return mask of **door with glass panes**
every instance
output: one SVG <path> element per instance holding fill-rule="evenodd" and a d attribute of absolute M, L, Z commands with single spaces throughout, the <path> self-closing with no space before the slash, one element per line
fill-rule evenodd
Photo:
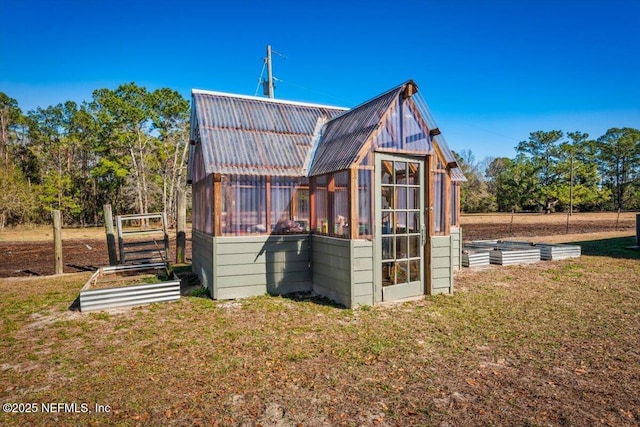
<path fill-rule="evenodd" d="M 424 161 L 409 157 L 381 154 L 377 153 L 376 158 L 376 240 L 376 296 L 377 300 L 389 301 L 424 295 L 424 247 L 426 238 L 424 188 Z"/>

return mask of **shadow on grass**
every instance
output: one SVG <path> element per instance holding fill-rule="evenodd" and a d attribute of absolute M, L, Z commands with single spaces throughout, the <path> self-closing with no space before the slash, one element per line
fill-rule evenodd
<path fill-rule="evenodd" d="M 78 295 L 68 308 L 69 311 L 74 311 L 79 312 L 80 310 L 80 296 Z"/>
<path fill-rule="evenodd" d="M 291 293 L 284 294 L 280 297 L 292 300 L 296 302 L 311 302 L 318 305 L 324 306 L 328 306 L 341 309 L 345 309 L 346 307 L 328 298 L 319 295 L 312 292 L 293 292 Z"/>
<path fill-rule="evenodd" d="M 640 260 L 640 250 L 628 249 L 626 248 L 636 245 L 636 240 L 634 235 L 629 237 L 613 238 L 596 240 L 571 242 L 581 246 L 583 255 L 608 257 L 626 259 L 636 259 Z"/>

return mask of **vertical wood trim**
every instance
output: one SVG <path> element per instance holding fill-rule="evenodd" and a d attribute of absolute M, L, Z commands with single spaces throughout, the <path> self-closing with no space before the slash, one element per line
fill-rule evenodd
<path fill-rule="evenodd" d="M 112 209 L 111 204 L 105 204 L 103 207 L 105 226 L 106 235 L 108 252 L 109 260 L 109 265 L 113 266 L 117 264 L 117 255 L 113 222 Z"/>
<path fill-rule="evenodd" d="M 445 218 L 444 219 L 445 222 L 444 227 L 444 235 L 450 235 L 451 225 L 451 180 L 449 174 L 445 173 L 443 176 L 445 184 L 444 199 Z"/>
<path fill-rule="evenodd" d="M 435 156 L 429 155 L 427 158 L 426 164 L 428 165 L 426 168 L 426 177 L 425 177 L 427 181 L 425 185 L 426 199 L 428 206 L 427 211 L 428 215 L 429 235 L 434 236 L 435 224 L 434 197 L 435 187 L 435 181 L 434 177 L 436 172 L 434 171 L 435 165 Z"/>
<path fill-rule="evenodd" d="M 357 239 L 358 237 L 359 226 L 358 197 L 358 170 L 355 166 L 349 169 L 350 180 L 349 178 L 349 195 L 350 225 L 350 239 Z"/>
<path fill-rule="evenodd" d="M 221 230 L 222 208 L 222 197 L 221 174 L 214 174 L 213 179 L 213 207 L 212 211 L 213 217 L 213 236 L 221 236 Z M 227 212 L 227 218 L 229 218 L 229 212 Z"/>
<path fill-rule="evenodd" d="M 267 176 L 265 185 L 266 197 L 266 218 L 265 220 L 267 233 L 271 233 L 271 176 Z"/>
<path fill-rule="evenodd" d="M 425 285 L 425 294 L 430 295 L 432 294 L 432 289 L 431 285 L 432 281 L 431 262 L 431 257 L 432 253 L 431 248 L 431 241 L 433 234 L 434 225 L 433 194 L 433 155 L 425 155 L 424 172 L 424 186 L 425 216 L 425 223 L 427 227 L 427 236 L 424 249 L 424 258 L 423 262 Z"/>
<path fill-rule="evenodd" d="M 315 177 L 311 177 L 309 184 L 309 191 L 310 213 L 310 229 L 312 233 L 315 233 L 317 226 L 317 220 L 316 197 L 316 181 Z"/>
<path fill-rule="evenodd" d="M 380 180 L 381 166 L 381 156 L 383 155 L 374 152 L 372 155 L 372 162 L 375 167 L 373 175 L 371 180 L 373 213 L 371 227 L 373 231 L 374 240 L 373 255 L 373 276 L 374 282 L 373 287 L 374 299 L 374 303 L 382 302 L 382 276 L 381 272 L 382 268 L 381 259 L 382 244 L 381 241 L 382 231 L 378 224 L 381 224 L 381 197 L 380 192 L 381 184 Z"/>
<path fill-rule="evenodd" d="M 291 190 L 292 197 L 290 205 L 290 214 L 289 218 L 294 219 L 292 220 L 297 220 L 297 205 L 298 189 L 298 185 L 294 185 L 292 182 L 291 186 L 292 192 Z"/>

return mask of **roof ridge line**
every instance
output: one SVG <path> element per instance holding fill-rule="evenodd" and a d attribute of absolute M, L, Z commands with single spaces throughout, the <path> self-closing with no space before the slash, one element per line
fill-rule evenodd
<path fill-rule="evenodd" d="M 252 100 L 270 103 L 276 103 L 281 104 L 303 106 L 321 108 L 327 108 L 348 111 L 350 108 L 336 106 L 298 101 L 292 101 L 280 99 L 266 98 L 248 95 L 237 94 L 225 92 L 196 89 L 192 89 L 192 95 L 197 94 L 209 95 L 224 96 L 234 98 Z"/>

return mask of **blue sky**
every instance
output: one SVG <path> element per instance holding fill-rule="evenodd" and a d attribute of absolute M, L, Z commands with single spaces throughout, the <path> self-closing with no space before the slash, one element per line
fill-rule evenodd
<path fill-rule="evenodd" d="M 24 111 L 68 101 L 90 101 L 93 89 L 110 88 L 132 81 L 151 90 L 168 86 L 189 99 L 191 88 L 196 88 L 254 95 L 267 43 L 287 57 L 274 56 L 274 74 L 278 79 L 276 98 L 352 107 L 410 78 L 417 82 L 452 150 L 471 149 L 479 161 L 488 156 L 514 156 L 517 143 L 536 130 L 584 131 L 597 138 L 611 127 L 640 127 L 640 0 L 525 0 L 333 1 L 317 2 L 298 0 L 277 1 L 57 0 L 0 0 L 0 91 L 16 99 Z"/>

